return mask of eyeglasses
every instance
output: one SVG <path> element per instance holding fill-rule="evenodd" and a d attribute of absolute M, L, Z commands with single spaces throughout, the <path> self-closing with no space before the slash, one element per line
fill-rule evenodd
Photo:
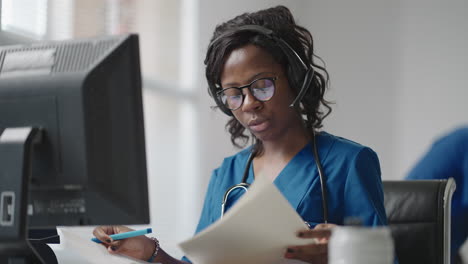
<path fill-rule="evenodd" d="M 239 87 L 229 87 L 222 90 L 217 93 L 219 99 L 228 109 L 232 110 L 236 110 L 242 106 L 245 96 L 242 92 L 243 89 L 248 88 L 252 95 L 258 100 L 264 102 L 269 100 L 273 97 L 275 90 L 275 82 L 277 79 L 277 77 L 266 77 L 264 78 L 260 78 L 253 81 L 249 84 Z"/>

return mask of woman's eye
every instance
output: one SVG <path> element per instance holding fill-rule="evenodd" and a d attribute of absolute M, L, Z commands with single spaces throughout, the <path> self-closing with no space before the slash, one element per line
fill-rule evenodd
<path fill-rule="evenodd" d="M 254 91 L 256 93 L 267 93 L 268 92 L 268 88 L 255 88 Z"/>

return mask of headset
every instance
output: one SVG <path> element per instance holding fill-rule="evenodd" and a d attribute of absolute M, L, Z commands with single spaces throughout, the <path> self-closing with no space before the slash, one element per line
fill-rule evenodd
<path fill-rule="evenodd" d="M 208 47 L 208 53 L 213 52 L 213 46 L 226 37 L 233 36 L 240 33 L 247 32 L 255 33 L 263 36 L 269 39 L 280 48 L 293 68 L 294 76 L 299 76 L 294 72 L 303 72 L 303 75 L 294 80 L 295 85 L 300 83 L 299 79 L 302 79 L 302 85 L 297 96 L 289 106 L 289 107 L 294 108 L 298 107 L 309 88 L 314 76 L 314 69 L 311 64 L 306 64 L 292 47 L 284 40 L 276 35 L 272 30 L 262 26 L 256 25 L 243 25 L 227 31 L 223 33 L 219 36 L 212 40 Z M 328 223 L 328 211 L 327 194 L 325 178 L 318 154 L 315 133 L 314 131 L 312 142 L 313 154 L 319 175 L 321 187 L 324 223 Z M 247 191 L 249 185 L 246 181 L 251 163 L 256 153 L 252 152 L 249 156 L 243 175 L 242 182 L 231 187 L 225 192 L 222 202 L 221 209 L 221 217 L 224 215 L 226 203 L 231 192 L 238 188 Z M 217 95 L 217 92 L 220 88 L 216 84 L 209 82 L 209 89 L 217 105 L 226 115 L 231 116 L 233 115 L 230 109 L 225 106 Z"/>
<path fill-rule="evenodd" d="M 289 106 L 292 108 L 298 107 L 301 101 L 309 89 L 309 88 L 314 76 L 314 69 L 311 64 L 306 64 L 297 53 L 287 42 L 275 35 L 272 30 L 258 25 L 244 25 L 223 33 L 211 42 L 208 47 L 208 53 L 212 52 L 213 46 L 226 37 L 232 36 L 240 33 L 247 32 L 257 33 L 258 34 L 264 36 L 269 39 L 280 48 L 293 68 L 293 72 L 304 73 L 302 77 L 300 74 L 293 74 L 297 76 L 294 81 L 298 83 L 301 78 L 302 82 L 301 88 L 297 96 Z M 232 117 L 232 112 L 223 104 L 218 96 L 216 96 L 216 92 L 221 88 L 216 85 L 209 82 L 209 89 L 214 98 L 216 105 L 227 115 Z"/>

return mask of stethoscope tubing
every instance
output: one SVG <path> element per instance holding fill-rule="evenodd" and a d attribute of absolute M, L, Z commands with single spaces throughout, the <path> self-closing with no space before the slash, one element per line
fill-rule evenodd
<path fill-rule="evenodd" d="M 314 133 L 312 141 L 313 145 L 313 152 L 314 160 L 316 164 L 319 175 L 320 182 L 321 186 L 322 204 L 324 223 L 328 223 L 328 205 L 326 184 L 325 177 L 322 166 L 320 161 L 318 152 L 317 147 L 315 133 Z M 231 192 L 237 189 L 243 189 L 246 193 L 250 184 L 246 183 L 247 179 L 249 170 L 252 162 L 255 156 L 255 151 L 252 151 L 249 155 L 246 166 L 244 169 L 243 176 L 241 183 L 235 185 L 230 187 L 225 193 L 223 197 L 221 208 L 221 219 L 225 212 L 225 207 L 228 198 Z"/>

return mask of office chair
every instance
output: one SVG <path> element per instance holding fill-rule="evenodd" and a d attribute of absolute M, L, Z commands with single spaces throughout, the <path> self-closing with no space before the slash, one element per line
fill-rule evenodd
<path fill-rule="evenodd" d="M 456 187 L 454 179 L 450 178 L 447 180 L 416 180 L 394 181 L 383 181 L 384 200 L 384 204 L 388 219 L 388 223 L 394 240 L 396 253 L 400 264 L 414 264 L 418 263 L 433 264 L 450 264 L 450 244 L 451 200 Z"/>

